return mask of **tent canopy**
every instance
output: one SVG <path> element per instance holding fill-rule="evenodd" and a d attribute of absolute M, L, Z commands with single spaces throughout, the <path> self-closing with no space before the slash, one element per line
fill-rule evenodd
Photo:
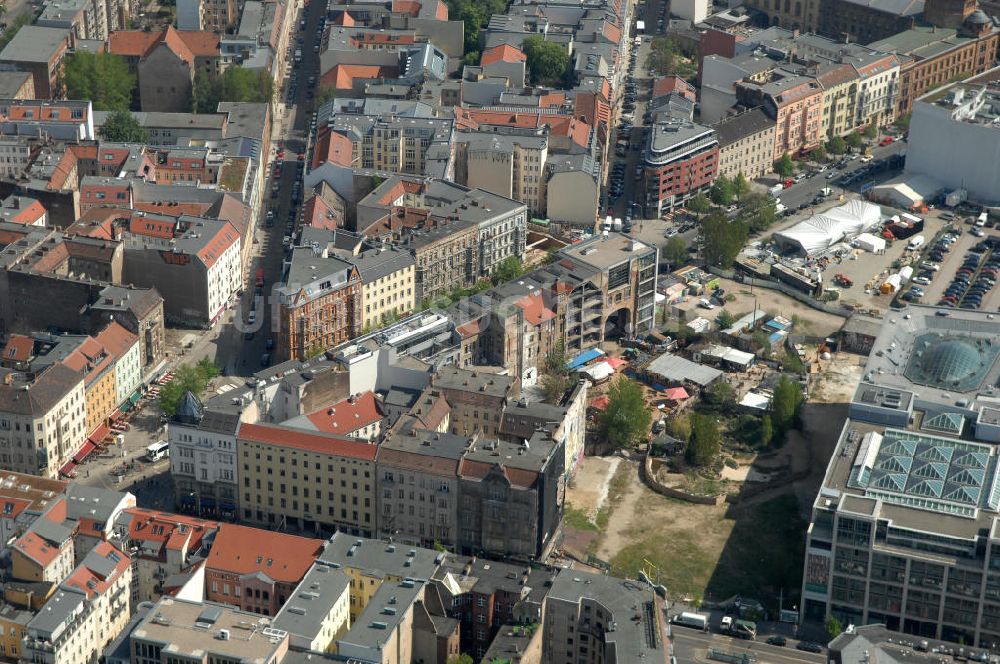
<path fill-rule="evenodd" d="M 606 379 L 615 373 L 614 370 L 608 362 L 603 361 L 588 367 L 581 372 L 584 373 L 596 382 Z"/>
<path fill-rule="evenodd" d="M 795 250 L 809 256 L 823 251 L 847 237 L 852 237 L 878 226 L 881 221 L 881 212 L 879 206 L 860 200 L 852 200 L 842 205 L 811 217 L 774 236 L 775 242 L 784 250 Z"/>

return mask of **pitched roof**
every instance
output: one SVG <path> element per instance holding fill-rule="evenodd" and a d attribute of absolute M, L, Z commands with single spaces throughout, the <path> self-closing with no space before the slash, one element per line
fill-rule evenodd
<path fill-rule="evenodd" d="M 18 362 L 25 362 L 33 355 L 34 349 L 34 340 L 28 336 L 16 334 L 11 334 L 3 351 L 3 359 Z"/>
<path fill-rule="evenodd" d="M 122 574 L 130 564 L 130 557 L 106 541 L 102 541 L 87 553 L 84 559 L 60 586 L 65 589 L 76 588 L 87 595 L 91 599 L 107 590 L 115 579 Z"/>
<path fill-rule="evenodd" d="M 383 415 L 372 391 L 368 391 L 351 399 L 341 401 L 330 406 L 311 413 L 306 416 L 319 432 L 346 435 L 358 429 L 380 421 Z"/>
<path fill-rule="evenodd" d="M 43 567 L 45 567 L 52 563 L 58 556 L 60 552 L 59 543 L 50 542 L 35 532 L 29 531 L 24 534 L 14 542 L 13 547 L 16 551 Z"/>
<path fill-rule="evenodd" d="M 140 58 L 148 56 L 150 52 L 160 44 L 164 44 L 179 57 L 189 63 L 197 56 L 211 57 L 219 55 L 221 42 L 218 34 L 205 31 L 179 31 L 169 26 L 161 32 L 129 31 L 119 31 L 112 33 L 109 42 L 109 51 L 115 55 Z"/>
<path fill-rule="evenodd" d="M 555 317 L 555 313 L 546 307 L 541 294 L 534 294 L 525 296 L 515 302 L 515 305 L 522 309 L 525 320 L 533 325 L 538 325 Z"/>
<path fill-rule="evenodd" d="M 307 433 L 302 430 L 279 426 L 244 424 L 239 429 L 238 436 L 241 440 L 261 443 L 332 455 L 341 456 L 371 461 L 375 459 L 377 446 L 338 436 L 322 433 Z"/>
<path fill-rule="evenodd" d="M 117 360 L 124 356 L 138 341 L 138 337 L 130 332 L 129 330 L 116 321 L 111 321 L 108 325 L 95 336 L 95 340 L 100 344 Z"/>
<path fill-rule="evenodd" d="M 480 65 L 485 66 L 500 61 L 513 63 L 526 61 L 527 57 L 525 53 L 519 49 L 509 44 L 501 44 L 485 50 L 482 55 Z"/>
<path fill-rule="evenodd" d="M 225 523 L 220 525 L 207 560 L 207 569 L 244 575 L 262 572 L 275 581 L 289 583 L 298 583 L 323 549 L 323 541 L 232 524 Z"/>

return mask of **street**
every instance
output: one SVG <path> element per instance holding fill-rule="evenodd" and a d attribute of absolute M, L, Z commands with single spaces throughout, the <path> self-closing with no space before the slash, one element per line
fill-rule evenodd
<path fill-rule="evenodd" d="M 823 653 L 810 653 L 796 649 L 790 644 L 784 647 L 770 645 L 763 642 L 763 636 L 757 641 L 748 641 L 719 634 L 707 633 L 681 626 L 671 625 L 674 654 L 679 663 L 707 662 L 707 648 L 712 647 L 734 654 L 751 653 L 756 655 L 759 664 L 822 664 L 826 659 Z"/>

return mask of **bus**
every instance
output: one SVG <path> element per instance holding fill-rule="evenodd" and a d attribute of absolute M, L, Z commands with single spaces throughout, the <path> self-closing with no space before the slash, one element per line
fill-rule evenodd
<path fill-rule="evenodd" d="M 704 614 L 686 612 L 682 612 L 672 618 L 671 622 L 674 624 L 693 628 L 708 632 L 708 623 L 709 617 Z"/>
<path fill-rule="evenodd" d="M 146 447 L 146 458 L 151 462 L 155 462 L 167 457 L 169 457 L 169 445 L 167 441 L 159 441 Z"/>

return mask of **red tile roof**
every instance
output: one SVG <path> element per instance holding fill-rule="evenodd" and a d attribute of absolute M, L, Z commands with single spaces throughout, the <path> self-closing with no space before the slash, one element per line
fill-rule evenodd
<path fill-rule="evenodd" d="M 64 358 L 62 363 L 77 372 L 85 375 L 85 384 L 90 385 L 113 361 L 113 357 L 105 348 L 92 337 L 88 337 L 75 350 Z"/>
<path fill-rule="evenodd" d="M 480 65 L 485 66 L 500 61 L 512 63 L 521 62 L 526 62 L 527 57 L 525 53 L 519 49 L 508 44 L 502 44 L 485 50 L 482 55 Z"/>
<path fill-rule="evenodd" d="M 321 77 L 321 84 L 343 90 L 353 88 L 355 79 L 373 80 L 390 77 L 391 73 L 389 68 L 376 65 L 365 65 L 337 64 Z"/>
<path fill-rule="evenodd" d="M 220 38 L 218 34 L 204 31 L 179 31 L 169 26 L 161 32 L 129 31 L 118 31 L 111 34 L 109 51 L 113 54 L 128 57 L 145 57 L 162 42 L 180 58 L 189 63 L 197 56 L 211 57 L 220 55 Z"/>
<path fill-rule="evenodd" d="M 218 523 L 187 516 L 139 508 L 131 508 L 124 511 L 132 517 L 129 523 L 129 537 L 130 541 L 159 542 L 165 544 L 164 549 L 193 551 L 199 547 L 202 540 L 208 533 L 218 528 Z"/>
<path fill-rule="evenodd" d="M 546 307 L 541 295 L 529 295 L 523 297 L 515 302 L 516 306 L 522 309 L 525 320 L 533 325 L 538 325 L 555 317 L 555 313 Z"/>
<path fill-rule="evenodd" d="M 47 541 L 36 533 L 29 531 L 17 539 L 13 545 L 14 549 L 29 559 L 35 562 L 40 566 L 45 567 L 52 563 L 58 556 L 60 552 L 59 544 Z"/>
<path fill-rule="evenodd" d="M 34 345 L 34 341 L 29 337 L 17 334 L 11 334 L 3 351 L 3 359 L 19 362 L 25 362 L 33 355 Z"/>
<path fill-rule="evenodd" d="M 261 572 L 277 582 L 294 583 L 300 581 L 323 549 L 323 541 L 265 530 L 226 523 L 220 525 L 207 560 L 206 572 L 214 571 L 242 575 Z"/>
<path fill-rule="evenodd" d="M 348 137 L 338 132 L 326 132 L 317 142 L 313 158 L 313 168 L 317 168 L 324 163 L 331 163 L 345 167 L 351 167 L 353 159 L 353 144 Z"/>
<path fill-rule="evenodd" d="M 241 440 L 297 449 L 306 451 L 373 461 L 377 451 L 377 446 L 350 439 L 323 433 L 310 433 L 299 430 L 279 426 L 243 424 L 239 430 L 238 436 Z"/>
<path fill-rule="evenodd" d="M 306 416 L 319 431 L 326 433 L 348 435 L 352 432 L 381 420 L 383 415 L 372 391 L 368 391 L 350 400 L 344 400 L 325 408 L 316 411 Z"/>
<path fill-rule="evenodd" d="M 463 108 L 456 107 L 455 112 L 457 125 L 461 128 L 476 129 L 480 125 L 514 126 L 518 127 L 535 128 L 545 125 L 549 126 L 552 135 L 570 137 L 575 144 L 585 147 L 589 144 L 591 126 L 587 123 L 572 116 L 529 112 L 515 113 Z"/>
<path fill-rule="evenodd" d="M 92 549 L 88 556 L 96 555 L 107 559 L 114 564 L 112 571 L 105 577 L 99 571 L 90 569 L 86 565 L 86 558 L 70 575 L 63 583 L 64 586 L 76 588 L 83 592 L 91 599 L 107 590 L 115 579 L 119 577 L 130 564 L 130 559 L 128 555 L 120 551 L 106 541 L 102 541 Z"/>
<path fill-rule="evenodd" d="M 231 224 L 227 223 L 220 227 L 217 233 L 210 241 L 205 243 L 199 251 L 198 255 L 201 259 L 207 268 L 211 268 L 225 252 L 239 241 L 239 234 L 235 228 Z"/>
<path fill-rule="evenodd" d="M 112 321 L 94 337 L 96 341 L 109 351 L 112 357 L 116 360 L 120 359 L 132 349 L 138 341 L 138 337 L 130 332 L 129 330 L 116 321 Z"/>

